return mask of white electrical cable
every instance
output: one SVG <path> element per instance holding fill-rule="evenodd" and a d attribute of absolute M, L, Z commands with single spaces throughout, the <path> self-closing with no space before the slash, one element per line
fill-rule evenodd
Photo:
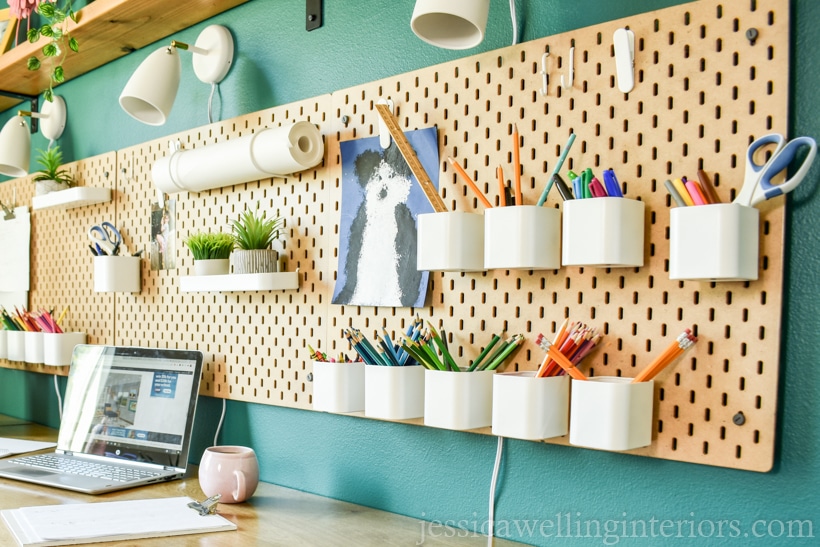
<path fill-rule="evenodd" d="M 213 123 L 212 109 L 212 105 L 215 92 L 217 87 L 217 83 L 211 83 L 211 90 L 208 102 L 208 124 Z"/>
<path fill-rule="evenodd" d="M 512 45 L 518 44 L 517 20 L 515 4 L 515 0 L 510 0 L 510 9 L 512 25 L 512 32 L 513 36 Z"/>
<path fill-rule="evenodd" d="M 495 498 L 497 481 L 502 457 L 504 437 L 499 436 L 498 438 L 497 451 L 490 488 L 488 527 L 488 547 L 493 547 L 494 528 Z"/>
<path fill-rule="evenodd" d="M 54 381 L 55 391 L 57 396 L 58 402 L 58 409 L 59 413 L 60 421 L 62 420 L 62 399 L 59 388 L 58 381 L 58 377 L 55 373 L 54 377 Z"/>
<path fill-rule="evenodd" d="M 218 438 L 224 419 L 226 411 L 226 399 L 223 399 L 222 411 L 217 427 L 214 439 L 213 445 L 216 446 L 218 445 Z"/>

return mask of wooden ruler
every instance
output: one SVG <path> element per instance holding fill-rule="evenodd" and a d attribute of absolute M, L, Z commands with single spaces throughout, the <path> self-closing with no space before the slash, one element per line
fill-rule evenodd
<path fill-rule="evenodd" d="M 446 212 L 448 211 L 443 201 L 419 160 L 415 152 L 392 114 L 390 107 L 385 104 L 377 104 L 376 108 L 398 148 L 423 190 L 433 208 L 437 212 Z"/>

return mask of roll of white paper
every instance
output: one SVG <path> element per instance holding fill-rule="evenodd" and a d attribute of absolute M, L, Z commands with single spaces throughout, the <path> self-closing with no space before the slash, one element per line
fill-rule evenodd
<path fill-rule="evenodd" d="M 176 193 L 184 190 L 198 192 L 276 176 L 284 176 L 313 167 L 321 162 L 324 154 L 324 146 L 321 134 L 312 123 L 301 121 L 289 126 L 266 129 L 253 134 L 190 150 L 177 150 L 155 162 L 152 169 L 152 176 L 155 186 L 165 193 Z"/>

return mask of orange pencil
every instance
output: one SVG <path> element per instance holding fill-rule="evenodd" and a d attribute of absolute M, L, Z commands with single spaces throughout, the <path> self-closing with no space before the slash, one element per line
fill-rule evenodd
<path fill-rule="evenodd" d="M 491 204 L 479 189 L 463 168 L 452 158 L 448 158 L 450 163 L 456 171 L 473 191 L 486 208 L 492 208 Z"/>
<path fill-rule="evenodd" d="M 520 164 L 519 135 L 517 127 L 515 123 L 513 134 L 514 141 L 513 154 L 513 158 L 515 173 L 515 205 L 523 205 L 521 187 L 520 173 L 521 169 Z"/>
<path fill-rule="evenodd" d="M 500 206 L 507 206 L 506 199 L 506 187 L 504 179 L 503 170 L 502 166 L 500 164 L 497 169 L 497 174 L 499 193 L 499 202 Z"/>

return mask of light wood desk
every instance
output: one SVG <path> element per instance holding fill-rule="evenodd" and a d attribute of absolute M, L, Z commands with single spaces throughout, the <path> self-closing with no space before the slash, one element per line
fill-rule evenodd
<path fill-rule="evenodd" d="M 213 547 L 278 546 L 380 546 L 483 546 L 487 544 L 486 536 L 446 537 L 457 532 L 412 518 L 306 493 L 261 482 L 255 494 L 248 502 L 240 504 L 219 504 L 219 513 L 238 525 L 237 531 L 92 544 L 148 547 L 203 546 Z M 0 478 L 0 510 L 29 506 L 188 496 L 197 500 L 205 499 L 193 468 L 185 479 L 95 496 L 77 493 Z M 43 441 L 56 441 L 56 430 L 35 424 L 17 424 L 0 427 L 0 436 Z M 12 546 L 16 544 L 4 523 L 0 523 L 0 546 Z M 495 545 L 502 546 L 521 545 L 512 541 L 496 540 Z"/>

